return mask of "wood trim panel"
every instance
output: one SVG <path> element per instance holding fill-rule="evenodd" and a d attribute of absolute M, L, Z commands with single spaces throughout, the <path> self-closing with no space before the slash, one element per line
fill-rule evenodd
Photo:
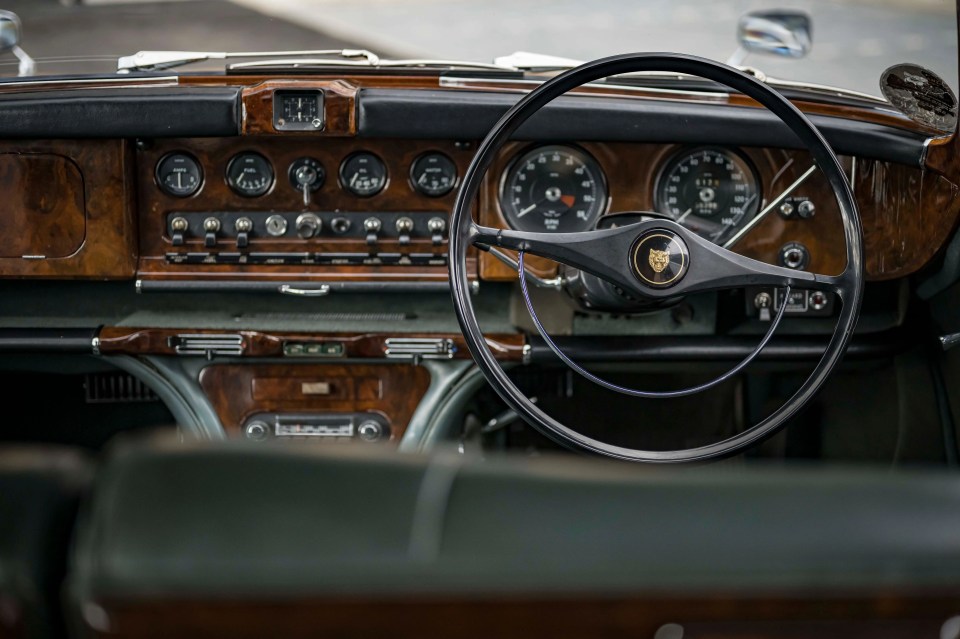
<path fill-rule="evenodd" d="M 435 334 L 419 333 L 405 334 L 361 333 L 269 333 L 253 331 L 206 330 L 103 327 L 99 334 L 99 349 L 102 355 L 176 355 L 170 340 L 181 334 L 239 334 L 242 338 L 244 357 L 259 358 L 284 356 L 284 344 L 290 342 L 304 344 L 343 344 L 343 358 L 363 358 L 380 359 L 385 357 L 386 339 L 390 337 L 417 337 L 452 340 L 456 349 L 454 359 L 471 359 L 464 338 L 459 334 Z M 521 334 L 491 334 L 486 337 L 487 344 L 493 354 L 501 361 L 522 361 L 526 338 Z"/>
<path fill-rule="evenodd" d="M 661 625 L 682 624 L 684 639 L 905 639 L 940 636 L 941 625 L 955 614 L 958 594 L 953 587 L 933 592 L 821 593 L 661 595 L 531 595 L 458 597 L 452 595 L 380 597 L 292 597 L 287 599 L 219 598 L 202 601 L 186 599 L 145 601 L 112 599 L 96 601 L 108 626 L 90 634 L 103 637 L 243 637 L 280 636 L 295 638 L 322 636 L 353 638 L 378 636 L 398 639 L 447 636 L 469 639 L 548 637 L 558 639 L 654 637 Z"/>
<path fill-rule="evenodd" d="M 325 124 L 322 130 L 310 135 L 331 136 L 351 136 L 357 133 L 356 110 L 356 99 L 359 88 L 348 82 L 339 80 L 329 81 L 308 81 L 292 79 L 268 80 L 243 89 L 241 96 L 243 107 L 242 131 L 244 135 L 258 135 L 271 134 L 292 135 L 287 132 L 276 131 L 273 125 L 273 100 L 275 89 L 317 89 L 322 90 L 324 97 Z"/>
<path fill-rule="evenodd" d="M 202 369 L 199 382 L 229 435 L 239 437 L 244 421 L 255 413 L 374 412 L 382 414 L 388 421 L 391 429 L 391 440 L 399 440 L 429 386 L 430 375 L 426 368 L 410 364 L 303 364 L 219 365 L 215 364 Z M 326 394 L 304 393 L 304 385 L 324 385 L 331 391 Z"/>
<path fill-rule="evenodd" d="M 133 158 L 129 144 L 121 140 L 48 140 L 24 141 L 0 140 L 0 154 L 21 154 L 40 157 L 63 157 L 77 170 L 82 200 L 71 205 L 84 207 L 85 228 L 81 231 L 56 225 L 52 231 L 75 239 L 79 237 L 79 245 L 65 255 L 40 259 L 24 259 L 20 257 L 0 257 L 0 276 L 71 279 L 82 278 L 110 279 L 129 278 L 134 275 L 137 255 L 135 219 L 133 213 Z M 19 171 L 0 171 L 0 192 L 14 194 L 8 202 L 20 202 L 20 210 L 4 212 L 6 218 L 28 220 L 44 211 L 57 194 L 50 192 L 50 176 L 35 163 L 30 163 L 32 174 L 25 175 Z M 40 223 L 30 228 L 12 229 L 9 232 L 29 236 L 44 232 L 44 224 Z"/>

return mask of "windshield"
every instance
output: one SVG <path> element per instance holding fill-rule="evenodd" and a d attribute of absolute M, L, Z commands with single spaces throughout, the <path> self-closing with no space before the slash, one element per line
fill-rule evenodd
<path fill-rule="evenodd" d="M 368 0 L 362 3 L 339 0 L 209 0 L 169 2 L 120 2 L 110 0 L 73 4 L 49 0 L 0 1 L 0 7 L 18 13 L 23 23 L 22 48 L 37 61 L 36 74 L 114 72 L 117 58 L 140 50 L 249 51 L 343 48 L 367 48 L 385 57 L 450 59 L 486 62 L 519 50 L 583 60 L 630 51 L 676 51 L 727 61 L 736 50 L 738 18 L 750 11 L 780 9 L 802 10 L 812 17 L 813 47 L 802 60 L 752 53 L 742 62 L 776 78 L 835 86 L 879 96 L 879 76 L 890 65 L 907 62 L 929 67 L 957 90 L 957 9 L 953 0 L 593 0 L 587 3 L 580 0 Z M 17 75 L 17 59 L 4 53 L 0 75 Z M 182 70 L 223 69 L 224 61 L 211 61 Z"/>

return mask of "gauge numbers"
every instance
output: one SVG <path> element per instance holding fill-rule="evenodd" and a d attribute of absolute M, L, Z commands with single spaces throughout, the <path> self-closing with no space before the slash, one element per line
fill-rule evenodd
<path fill-rule="evenodd" d="M 458 173 L 456 164 L 447 156 L 438 152 L 429 152 L 417 158 L 411 167 L 411 181 L 415 189 L 419 192 L 430 197 L 440 197 L 450 192 L 456 185 Z"/>
<path fill-rule="evenodd" d="M 713 147 L 684 151 L 670 160 L 659 175 L 656 188 L 656 207 L 659 212 L 668 215 L 683 226 L 716 243 L 721 243 L 755 215 L 760 205 L 760 186 L 755 172 L 748 162 L 738 154 L 725 149 Z"/>
<path fill-rule="evenodd" d="M 177 197 L 187 197 L 197 192 L 203 182 L 203 171 L 198 161 L 190 155 L 182 152 L 175 152 L 164 156 L 157 165 L 156 172 L 156 180 L 161 189 L 168 194 Z"/>
<path fill-rule="evenodd" d="M 597 162 L 584 151 L 571 146 L 551 145 L 536 148 L 527 152 L 513 162 L 502 178 L 500 193 L 500 205 L 509 224 L 513 229 L 539 232 L 576 232 L 592 229 L 607 206 L 607 189 L 603 173 Z"/>
<path fill-rule="evenodd" d="M 369 197 L 378 193 L 385 187 L 387 180 L 387 168 L 380 158 L 369 152 L 358 152 L 345 159 L 341 165 L 339 173 L 341 186 L 358 197 Z"/>
<path fill-rule="evenodd" d="M 226 177 L 229 185 L 235 192 L 244 197 L 256 197 L 267 193 L 273 185 L 274 179 L 274 172 L 271 163 L 265 158 L 257 153 L 247 152 L 235 156 L 228 165 Z"/>

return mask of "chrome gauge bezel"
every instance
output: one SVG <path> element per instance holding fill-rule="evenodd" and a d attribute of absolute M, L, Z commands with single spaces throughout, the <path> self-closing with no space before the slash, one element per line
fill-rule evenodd
<path fill-rule="evenodd" d="M 602 191 L 603 197 L 598 199 L 598 209 L 591 216 L 590 222 L 583 229 L 575 229 L 579 231 L 592 230 L 603 216 L 609 211 L 611 200 L 607 177 L 602 165 L 594 156 L 581 146 L 567 143 L 532 144 L 518 151 L 507 164 L 499 177 L 497 196 L 496 200 L 499 213 L 511 229 L 519 230 L 553 232 L 545 229 L 531 229 L 517 223 L 504 201 L 504 194 L 508 179 L 523 160 L 533 153 L 546 149 L 555 148 L 570 151 L 580 156 L 586 165 L 591 165 L 595 170 L 597 180 Z"/>
<path fill-rule="evenodd" d="M 265 156 L 260 153 L 253 151 L 242 151 L 233 156 L 228 163 L 224 175 L 227 184 L 233 192 L 242 197 L 247 198 L 252 198 L 261 197 L 271 192 L 276 184 L 276 171 L 271 161 Z M 256 191 L 246 191 L 240 188 L 232 175 L 232 169 L 236 162 L 245 157 L 252 157 L 254 156 L 260 158 L 268 168 L 270 173 L 269 182 L 265 187 Z"/>
<path fill-rule="evenodd" d="M 157 187 L 164 193 L 172 197 L 179 198 L 187 198 L 196 196 L 203 188 L 205 184 L 205 174 L 202 163 L 192 154 L 184 151 L 172 151 L 163 155 L 157 163 L 154 170 L 154 177 Z M 198 184 L 188 193 L 178 193 L 170 190 L 164 183 L 161 176 L 161 168 L 172 156 L 182 156 L 190 160 L 195 166 L 197 170 L 199 178 Z"/>
<path fill-rule="evenodd" d="M 389 168 L 386 162 L 377 154 L 371 151 L 363 150 L 352 152 L 342 160 L 338 169 L 338 181 L 341 188 L 348 193 L 356 197 L 365 199 L 373 197 L 381 193 L 386 190 L 390 182 L 391 177 Z M 368 193 L 359 193 L 349 186 L 348 182 L 345 178 L 344 173 L 349 163 L 356 158 L 365 155 L 370 156 L 382 167 L 383 173 L 383 180 L 377 189 Z"/>
<path fill-rule="evenodd" d="M 662 203 L 661 190 L 665 176 L 683 161 L 697 154 L 707 151 L 718 152 L 726 156 L 732 156 L 741 162 L 746 169 L 749 177 L 757 189 L 757 197 L 752 211 L 745 212 L 739 221 L 731 228 L 735 230 L 755 217 L 761 209 L 763 202 L 764 186 L 755 164 L 743 153 L 739 149 L 723 146 L 709 145 L 683 147 L 671 153 L 661 162 L 654 181 L 653 198 L 653 209 L 658 213 L 673 218 L 673 213 Z M 727 236 L 731 235 L 728 231 Z"/>
<path fill-rule="evenodd" d="M 442 197 L 450 193 L 459 186 L 460 180 L 460 175 L 459 168 L 454 160 L 447 154 L 441 151 L 433 150 L 429 150 L 418 155 L 410 165 L 409 173 L 408 175 L 411 188 L 416 192 L 427 197 L 436 198 Z M 442 191 L 432 192 L 418 184 L 415 176 L 417 167 L 422 161 L 431 156 L 439 156 L 443 158 L 453 166 L 454 172 L 454 179 L 452 184 L 447 188 Z"/>

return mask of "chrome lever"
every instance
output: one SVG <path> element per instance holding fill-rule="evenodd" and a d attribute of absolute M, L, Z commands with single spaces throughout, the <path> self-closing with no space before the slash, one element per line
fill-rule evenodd
<path fill-rule="evenodd" d="M 278 290 L 282 294 L 306 297 L 318 297 L 328 295 L 331 291 L 330 286 L 325 284 L 315 288 L 306 289 L 293 287 L 293 286 L 284 284 L 280 286 Z"/>

